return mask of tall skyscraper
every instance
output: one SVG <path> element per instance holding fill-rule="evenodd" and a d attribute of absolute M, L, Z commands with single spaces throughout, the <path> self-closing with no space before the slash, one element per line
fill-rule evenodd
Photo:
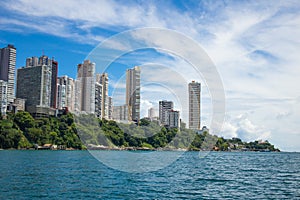
<path fill-rule="evenodd" d="M 200 102 L 201 84 L 197 82 L 193 81 L 188 85 L 189 91 L 189 128 L 191 129 L 200 130 L 201 128 L 201 123 Z"/>
<path fill-rule="evenodd" d="M 173 110 L 173 103 L 172 101 L 162 100 L 164 101 L 159 101 L 159 118 L 160 122 L 164 125 L 167 125 L 168 123 L 168 111 Z"/>
<path fill-rule="evenodd" d="M 57 106 L 57 82 L 58 66 L 58 62 L 53 59 L 55 58 L 52 58 L 52 59 L 45 55 L 43 55 L 38 58 L 39 57 L 30 57 L 26 59 L 26 68 L 28 67 L 47 66 L 51 72 L 50 78 L 51 80 L 50 82 L 51 86 L 49 91 L 50 93 L 50 107 L 52 108 L 56 108 Z"/>
<path fill-rule="evenodd" d="M 7 47 L 1 48 L 0 49 L 0 80 L 7 82 L 7 103 L 11 103 L 14 101 L 15 95 L 15 89 L 14 85 L 15 81 L 15 76 L 16 56 L 16 48 L 12 45 L 8 45 Z"/>
<path fill-rule="evenodd" d="M 96 82 L 100 83 L 102 85 L 101 102 L 101 118 L 109 119 L 109 104 L 108 87 L 108 74 L 106 73 L 102 73 L 104 74 L 96 74 Z"/>
<path fill-rule="evenodd" d="M 108 99 L 108 119 L 112 120 L 110 119 L 112 119 L 113 109 L 113 101 L 112 97 L 109 96 Z"/>
<path fill-rule="evenodd" d="M 69 111 L 74 111 L 75 101 L 75 84 L 74 79 L 71 78 L 67 76 L 57 77 L 57 108 L 60 109 L 67 107 Z"/>
<path fill-rule="evenodd" d="M 77 102 L 78 103 L 76 103 L 78 111 L 82 111 L 90 114 L 94 114 L 95 112 L 95 80 L 94 75 L 95 77 L 95 63 L 90 62 L 89 60 L 85 60 L 82 64 L 78 64 L 77 70 L 76 93 L 79 96 L 76 98 Z"/>
<path fill-rule="evenodd" d="M 6 115 L 7 107 L 7 82 L 2 80 L 0 80 L 0 111 L 2 116 Z"/>
<path fill-rule="evenodd" d="M 52 59 L 51 62 L 51 71 L 52 69 L 51 76 L 51 98 L 50 107 L 55 108 L 57 108 L 57 84 L 58 68 L 58 62 Z"/>
<path fill-rule="evenodd" d="M 17 70 L 17 92 L 16 94 L 17 98 L 21 98 L 26 100 L 25 106 L 26 110 L 32 114 L 37 117 L 44 115 L 49 115 L 52 99 L 51 93 L 52 81 L 52 69 L 51 65 L 38 65 L 40 66 L 24 67 Z"/>
<path fill-rule="evenodd" d="M 138 122 L 140 119 L 140 74 L 141 72 L 140 67 L 136 66 L 132 69 L 127 69 L 126 74 L 126 104 L 128 108 L 128 120 Z"/>
<path fill-rule="evenodd" d="M 102 106 L 102 84 L 101 84 L 97 81 L 96 80 L 95 87 L 95 114 L 98 118 L 102 118 L 102 110 L 101 112 Z"/>

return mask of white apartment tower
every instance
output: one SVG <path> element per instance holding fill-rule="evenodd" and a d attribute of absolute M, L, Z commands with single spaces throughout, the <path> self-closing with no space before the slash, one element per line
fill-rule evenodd
<path fill-rule="evenodd" d="M 95 89 L 95 115 L 99 118 L 101 119 L 102 117 L 102 110 L 101 112 L 102 106 L 102 84 L 98 83 L 96 78 Z M 96 76 L 97 78 L 98 73 Z"/>
<path fill-rule="evenodd" d="M 188 84 L 189 96 L 189 128 L 191 129 L 200 130 L 201 128 L 201 118 L 200 107 L 201 103 L 200 99 L 201 95 L 200 96 L 201 90 L 201 84 L 197 82 L 193 81 L 192 82 Z"/>
<path fill-rule="evenodd" d="M 127 69 L 126 74 L 126 104 L 128 108 L 128 120 L 138 122 L 140 119 L 140 75 L 141 71 L 139 66 L 135 66 L 135 67 L 131 69 Z"/>
<path fill-rule="evenodd" d="M 2 116 L 6 115 L 7 107 L 7 82 L 6 82 L 2 80 L 0 80 L 0 111 Z"/>
<path fill-rule="evenodd" d="M 16 48 L 12 45 L 8 45 L 7 47 L 1 48 L 0 49 L 0 80 L 7 82 L 7 103 L 13 103 L 15 96 L 15 76 L 16 56 Z"/>
<path fill-rule="evenodd" d="M 97 102 L 101 104 L 99 108 L 100 108 L 101 116 L 98 117 L 109 119 L 109 104 L 108 87 L 108 75 L 107 73 L 103 73 L 101 74 L 96 74 L 96 83 L 98 83 L 100 84 L 102 88 L 101 89 L 101 101 L 99 102 Z"/>
<path fill-rule="evenodd" d="M 69 111 L 74 111 L 75 101 L 75 80 L 67 76 L 57 77 L 57 108 L 60 109 L 67 107 Z"/>
<path fill-rule="evenodd" d="M 80 111 L 83 112 L 90 114 L 94 114 L 95 110 L 95 82 L 94 78 L 95 72 L 95 63 L 93 63 L 89 60 L 85 60 L 82 64 L 78 64 L 77 70 L 76 91 L 75 93 L 77 97 L 75 98 L 77 102 L 75 103 L 76 105 L 76 111 Z"/>

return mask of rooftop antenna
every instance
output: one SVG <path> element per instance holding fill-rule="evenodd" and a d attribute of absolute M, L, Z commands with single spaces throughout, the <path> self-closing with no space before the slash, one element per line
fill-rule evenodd
<path fill-rule="evenodd" d="M 44 55 L 44 49 L 42 49 L 42 55 Z"/>

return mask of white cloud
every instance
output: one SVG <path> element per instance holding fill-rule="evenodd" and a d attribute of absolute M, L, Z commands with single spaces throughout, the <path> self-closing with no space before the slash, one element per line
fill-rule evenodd
<path fill-rule="evenodd" d="M 225 122 L 221 132 L 221 135 L 226 138 L 238 137 L 245 141 L 264 140 L 266 140 L 270 138 L 271 132 L 263 127 L 256 125 L 248 118 L 247 114 L 242 114 L 232 119 L 230 119 Z"/>
<path fill-rule="evenodd" d="M 95 44 L 111 34 L 124 30 L 148 26 L 169 28 L 178 31 L 199 41 L 217 67 L 223 81 L 226 94 L 227 108 L 226 112 L 230 119 L 224 125 L 223 134 L 230 136 L 241 136 L 245 138 L 252 139 L 261 137 L 273 141 L 280 147 L 289 148 L 286 143 L 292 144 L 292 149 L 300 150 L 300 146 L 295 142 L 300 139 L 299 132 L 300 128 L 298 123 L 300 106 L 297 100 L 300 90 L 298 85 L 300 74 L 299 66 L 300 60 L 299 54 L 300 48 L 300 4 L 296 1 L 255 1 L 227 2 L 225 7 L 224 2 L 201 1 L 190 4 L 183 2 L 185 9 L 181 10 L 167 2 L 144 2 L 140 3 L 111 1 L 49 1 L 20 0 L 13 2 L 2 2 L 3 7 L 13 13 L 8 17 L 2 16 L 0 22 L 0 30 L 19 31 L 17 30 L 35 31 L 72 39 L 81 42 Z M 189 64 L 179 59 L 158 59 L 152 62 L 170 67 L 188 81 L 192 79 L 198 80 Z M 174 74 L 155 73 L 148 70 L 149 77 L 147 81 L 160 81 L 181 94 L 186 94 L 186 88 L 179 85 Z M 163 34 L 149 35 L 145 34 L 135 36 L 136 38 L 154 42 L 158 47 L 163 42 L 182 51 L 185 56 L 195 55 L 194 49 L 186 49 L 183 44 L 179 46 L 173 46 L 172 40 Z M 145 90 L 145 102 L 153 102 L 154 98 Z M 108 30 L 108 33 L 97 34 L 96 28 Z M 207 91 L 202 93 L 205 99 L 210 99 L 209 92 Z M 147 87 L 155 92 L 160 92 L 163 90 L 153 87 Z M 248 112 L 246 119 L 235 117 Z M 112 44 L 122 50 L 126 48 L 120 44 Z M 205 114 L 212 110 L 204 107 Z M 118 93 L 115 97 L 122 98 L 122 94 Z M 200 77 L 203 86 L 205 85 L 203 77 Z M 279 139 L 284 137 L 284 141 Z"/>
<path fill-rule="evenodd" d="M 140 112 L 141 118 L 146 117 L 148 117 L 148 110 L 154 106 L 153 103 L 149 102 L 151 101 L 141 99 L 141 108 Z"/>

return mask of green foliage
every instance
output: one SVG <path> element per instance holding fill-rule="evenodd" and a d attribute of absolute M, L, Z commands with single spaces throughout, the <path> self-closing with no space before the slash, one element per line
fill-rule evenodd
<path fill-rule="evenodd" d="M 155 148 L 169 148 L 173 149 L 178 148 L 193 150 L 217 150 L 224 151 L 237 150 L 266 151 L 280 151 L 267 141 L 263 142 L 256 141 L 247 143 L 238 138 L 226 139 L 211 135 L 205 130 L 201 135 L 192 130 L 186 129 L 184 125 L 179 130 L 175 128 L 170 128 L 162 127 L 157 124 L 146 119 L 141 119 L 139 125 L 118 123 L 111 120 L 101 120 L 91 115 L 86 115 L 74 116 L 70 113 L 59 117 L 53 117 L 38 119 L 34 119 L 28 112 L 20 112 L 16 114 L 9 114 L 7 119 L 0 119 L 0 148 L 5 149 L 14 148 L 16 149 L 31 148 L 36 144 L 41 145 L 49 143 L 51 144 L 62 145 L 69 148 L 84 149 L 90 145 L 101 145 L 111 147 L 140 147 L 152 149 Z"/>
<path fill-rule="evenodd" d="M 0 120 L 0 148 L 6 149 L 11 148 L 21 149 L 26 148 L 32 148 L 34 144 L 43 145 L 47 143 L 53 144 L 62 145 L 73 148 L 80 149 L 82 148 L 82 144 L 76 132 L 73 116 L 71 114 L 63 115 L 60 117 L 53 117 L 47 118 L 35 119 L 27 112 L 19 112 L 15 114 L 9 114 L 8 119 L 4 119 Z"/>

